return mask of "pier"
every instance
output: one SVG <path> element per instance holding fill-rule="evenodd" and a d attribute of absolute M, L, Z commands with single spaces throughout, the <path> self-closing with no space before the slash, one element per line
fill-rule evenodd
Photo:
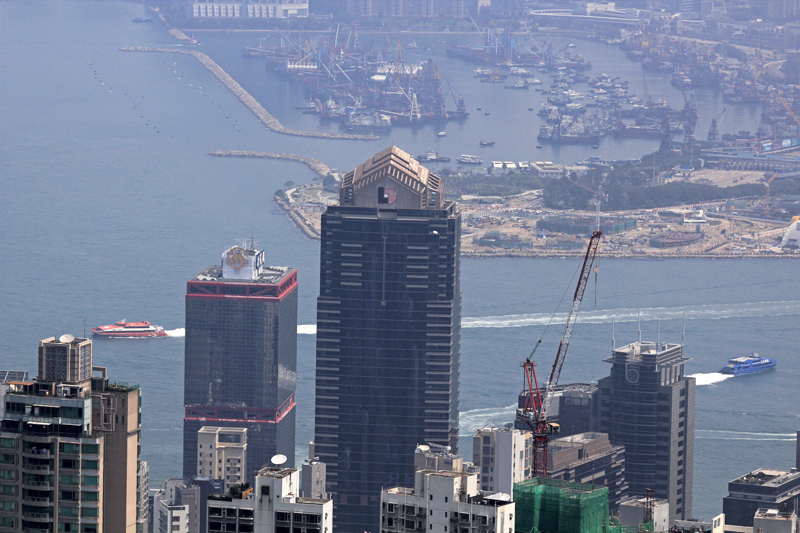
<path fill-rule="evenodd" d="M 381 137 L 370 135 L 336 134 L 296 130 L 285 127 L 268 112 L 227 73 L 207 55 L 197 51 L 171 48 L 133 47 L 122 47 L 119 51 L 132 52 L 152 52 L 181 54 L 193 56 L 222 83 L 269 129 L 277 133 L 303 137 L 331 139 L 362 140 L 377 140 Z"/>
<path fill-rule="evenodd" d="M 322 178 L 330 174 L 331 170 L 327 165 L 317 159 L 293 154 L 260 152 L 240 151 L 227 151 L 217 150 L 208 154 L 211 156 L 217 157 L 261 158 L 266 159 L 287 160 L 301 163 L 306 165 Z"/>

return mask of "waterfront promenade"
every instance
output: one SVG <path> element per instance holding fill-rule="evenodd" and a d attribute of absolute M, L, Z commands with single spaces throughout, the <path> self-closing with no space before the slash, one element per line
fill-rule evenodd
<path fill-rule="evenodd" d="M 303 137 L 352 140 L 379 140 L 380 137 L 372 135 L 338 134 L 296 130 L 285 127 L 276 119 L 254 98 L 246 91 L 228 74 L 215 62 L 205 54 L 196 51 L 171 48 L 131 47 L 122 47 L 119 51 L 130 52 L 147 52 L 170 53 L 189 55 L 194 57 L 235 95 L 268 129 L 281 134 Z"/>

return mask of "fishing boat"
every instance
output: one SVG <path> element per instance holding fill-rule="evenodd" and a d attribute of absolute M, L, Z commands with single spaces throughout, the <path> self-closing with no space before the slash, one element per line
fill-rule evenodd
<path fill-rule="evenodd" d="M 763 358 L 754 352 L 747 356 L 730 359 L 726 365 L 718 371 L 723 374 L 736 376 L 760 372 L 771 369 L 776 367 L 777 363 L 775 359 Z"/>

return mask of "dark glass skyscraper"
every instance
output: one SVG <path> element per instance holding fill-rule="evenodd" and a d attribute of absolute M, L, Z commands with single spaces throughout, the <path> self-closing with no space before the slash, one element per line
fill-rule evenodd
<path fill-rule="evenodd" d="M 320 285 L 317 312 L 317 357 L 315 453 L 327 466 L 328 489 L 334 497 L 336 530 L 346 532 L 379 531 L 381 488 L 413 485 L 415 446 L 428 442 L 448 446 L 457 453 L 459 403 L 461 314 L 460 267 L 460 215 L 454 202 L 445 202 L 442 181 L 400 149 L 391 146 L 343 177 L 339 206 L 329 207 L 322 218 Z"/>
<path fill-rule="evenodd" d="M 612 356 L 604 360 L 612 364 L 610 376 L 599 380 L 600 416 L 600 431 L 608 433 L 612 443 L 625 445 L 625 478 L 629 485 L 629 496 L 643 497 L 647 488 L 654 490 L 654 497 L 669 500 L 670 522 L 692 518 L 694 437 L 695 425 L 695 379 L 684 375 L 684 364 L 690 360 L 683 356 L 683 344 L 638 341 L 614 350 Z"/>
<path fill-rule="evenodd" d="M 278 452 L 287 456 L 289 465 L 294 465 L 297 334 L 297 271 L 286 267 L 264 267 L 264 253 L 249 245 L 232 247 L 222 253 L 221 264 L 209 266 L 186 284 L 185 401 L 183 472 L 185 479 L 195 477 L 198 468 L 197 431 L 205 425 L 248 428 L 248 480 L 252 483 L 256 472 Z"/>

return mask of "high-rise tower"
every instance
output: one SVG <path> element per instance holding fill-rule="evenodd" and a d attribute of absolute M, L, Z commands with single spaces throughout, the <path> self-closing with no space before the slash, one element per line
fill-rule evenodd
<path fill-rule="evenodd" d="M 614 349 L 612 356 L 604 360 L 612 365 L 610 376 L 599 380 L 600 414 L 600 431 L 608 433 L 611 443 L 625 445 L 625 478 L 629 485 L 629 495 L 643 498 L 646 489 L 653 489 L 655 497 L 669 500 L 670 522 L 692 518 L 694 436 L 695 424 L 695 379 L 684 375 L 684 364 L 691 359 L 683 357 L 683 344 L 639 341 Z"/>
<path fill-rule="evenodd" d="M 379 153 L 343 177 L 339 206 L 330 206 L 322 217 L 320 285 L 317 312 L 317 357 L 315 455 L 327 464 L 328 490 L 334 496 L 336 528 L 341 531 L 379 531 L 381 488 L 414 484 L 414 451 L 419 443 L 449 445 L 455 454 L 458 446 L 461 296 L 460 285 L 460 215 L 454 202 L 445 202 L 442 181 L 403 151 L 393 146 Z"/>
<path fill-rule="evenodd" d="M 220 264 L 209 266 L 187 283 L 185 361 L 184 478 L 189 479 L 199 471 L 199 460 L 197 432 L 205 425 L 246 428 L 248 437 L 248 481 L 253 482 L 257 471 L 277 453 L 287 455 L 289 465 L 294 464 L 297 333 L 297 272 L 293 268 L 264 266 L 264 252 L 256 249 L 253 242 L 229 248 L 222 255 Z"/>

